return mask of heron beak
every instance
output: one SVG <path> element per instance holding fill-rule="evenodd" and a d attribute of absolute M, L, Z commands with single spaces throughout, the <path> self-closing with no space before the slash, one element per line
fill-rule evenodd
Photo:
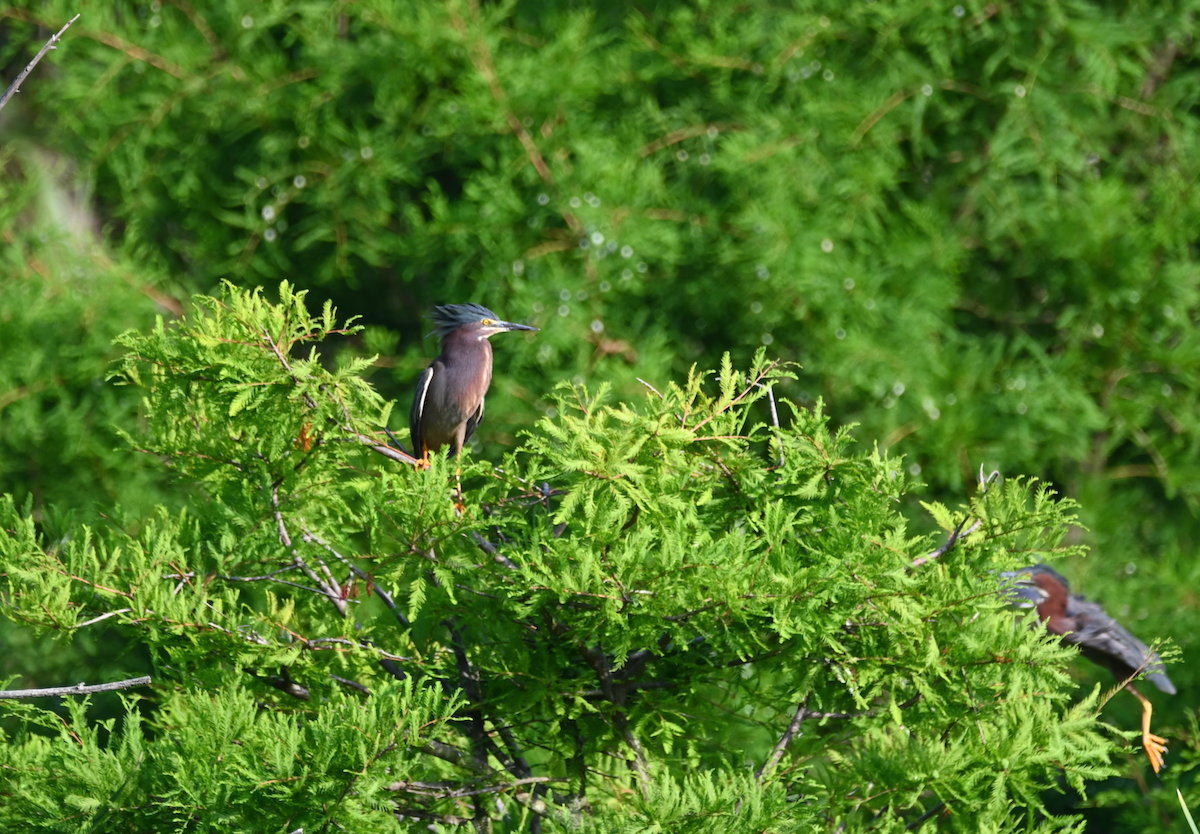
<path fill-rule="evenodd" d="M 502 321 L 496 323 L 492 326 L 497 332 L 514 331 L 538 331 L 539 328 L 531 326 L 509 322 Z"/>

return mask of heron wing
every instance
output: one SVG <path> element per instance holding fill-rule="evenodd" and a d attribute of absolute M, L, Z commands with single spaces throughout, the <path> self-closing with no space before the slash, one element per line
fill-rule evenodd
<path fill-rule="evenodd" d="M 484 418 L 485 401 L 481 399 L 478 407 L 474 413 L 468 417 L 466 424 L 463 442 L 464 444 L 468 441 Z"/>
<path fill-rule="evenodd" d="M 1066 642 L 1079 644 L 1084 654 L 1102 665 L 1127 667 L 1129 671 L 1139 670 L 1159 688 L 1169 693 L 1174 693 L 1174 687 L 1163 671 L 1162 661 L 1149 648 L 1114 619 L 1099 604 L 1073 594 L 1069 599 L 1067 615 L 1075 620 L 1076 630 L 1065 637 Z M 1122 674 L 1114 669 L 1115 674 Z"/>
<path fill-rule="evenodd" d="M 417 381 L 410 413 L 410 434 L 415 456 L 419 458 L 423 457 L 425 453 L 422 435 L 421 426 L 426 397 L 434 375 L 434 369 L 432 363 L 421 375 Z"/>

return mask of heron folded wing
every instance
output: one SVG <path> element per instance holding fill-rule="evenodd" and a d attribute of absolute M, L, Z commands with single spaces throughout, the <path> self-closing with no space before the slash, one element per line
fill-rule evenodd
<path fill-rule="evenodd" d="M 419 458 L 424 456 L 425 452 L 422 435 L 421 425 L 424 412 L 426 397 L 434 375 L 434 368 L 431 364 L 421 375 L 418 379 L 410 412 L 410 433 L 415 455 Z"/>
<path fill-rule="evenodd" d="M 464 438 L 464 444 L 468 441 L 482 421 L 484 415 L 485 401 L 481 398 L 478 408 L 473 414 L 468 417 L 466 424 Z"/>

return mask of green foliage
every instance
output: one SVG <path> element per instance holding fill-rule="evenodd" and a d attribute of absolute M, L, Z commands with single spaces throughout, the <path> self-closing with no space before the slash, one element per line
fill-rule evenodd
<path fill-rule="evenodd" d="M 536 816 L 543 830 L 648 831 L 897 831 L 939 823 L 964 831 L 1070 830 L 1069 817 L 1039 821 L 1044 793 L 1112 776 L 1113 741 L 1097 726 L 1098 691 L 1074 704 L 1064 667 L 1074 652 L 1016 621 L 998 592 L 995 572 L 1080 551 L 1064 539 L 1075 508 L 1043 484 L 1017 479 L 991 484 L 960 510 L 932 509 L 947 532 L 969 518 L 973 531 L 935 559 L 926 556 L 940 538 L 912 534 L 900 509 L 908 487 L 900 460 L 857 450 L 847 429 L 832 429 L 822 411 L 794 408 L 787 428 L 757 421 L 755 405 L 791 375 L 760 352 L 745 372 L 730 363 L 620 404 L 571 385 L 555 394 L 556 419 L 545 419 L 501 468 L 461 460 L 470 502 L 461 516 L 448 498 L 456 474 L 441 456 L 425 472 L 383 455 L 375 436 L 388 408 L 352 368 L 326 369 L 315 346 L 340 328 L 330 307 L 314 317 L 286 284 L 277 305 L 229 286 L 219 299 L 198 298 L 188 318 L 119 339 L 128 351 L 117 375 L 145 395 L 145 430 L 136 441 L 204 494 L 185 511 L 161 510 L 134 530 L 103 524 L 50 543 L 10 498 L 0 504 L 0 603 L 10 619 L 70 636 L 105 621 L 153 656 L 154 689 L 129 700 L 122 719 L 96 726 L 78 704 L 63 717 L 26 706 L 5 707 L 21 726 L 4 747 L 4 826 L 51 830 L 276 829 L 408 830 L 432 822 L 523 831 Z"/>
<path fill-rule="evenodd" d="M 333 819 L 352 831 L 400 831 L 388 808 L 389 784 L 408 773 L 394 751 L 419 746 L 427 724 L 443 721 L 445 705 L 432 690 L 414 691 L 413 685 L 384 685 L 369 700 L 332 691 L 318 711 L 263 710 L 249 691 L 232 688 L 215 695 L 200 688 L 163 691 L 153 728 L 140 716 L 135 703 L 127 702 L 117 741 L 101 744 L 99 728 L 87 721 L 86 702 L 68 702 L 68 718 L 33 707 L 15 707 L 28 729 L 7 740 L 4 823 L 10 830 L 93 831 L 232 830 L 273 830 L 281 825 L 318 829 Z M 48 792 L 44 770 L 51 766 L 55 774 L 53 789 Z M 113 731 L 114 722 L 108 721 L 103 730 Z M 355 801 L 345 801 L 352 789 Z"/>
<path fill-rule="evenodd" d="M 792 365 L 773 387 L 793 458 L 789 401 L 814 412 L 824 402 L 835 426 L 856 425 L 898 472 L 928 485 L 900 496 L 908 542 L 934 527 L 914 499 L 957 508 L 980 471 L 1036 476 L 1079 504 L 1071 542 L 1089 544 L 1092 558 L 1054 564 L 1144 639 L 1172 638 L 1186 659 L 1200 650 L 1198 534 L 1200 407 L 1196 230 L 1200 225 L 1196 3 L 1022 2 L 685 3 L 445 2 L 327 4 L 129 1 L 80 7 L 62 0 L 0 4 L 0 64 L 10 79 L 68 17 L 84 14 L 2 115 L 5 173 L 0 182 L 0 491 L 28 498 L 48 543 L 75 529 L 60 513 L 120 503 L 104 523 L 134 535 L 153 504 L 182 505 L 175 488 L 201 482 L 221 503 L 195 501 L 187 520 L 231 539 L 269 534 L 238 515 L 261 511 L 277 478 L 282 496 L 324 485 L 308 473 L 230 454 L 254 476 L 246 488 L 218 461 L 158 445 L 187 479 L 170 483 L 131 461 L 117 429 L 145 448 L 130 391 L 102 384 L 117 333 L 148 328 L 164 275 L 178 296 L 292 280 L 320 307 L 328 297 L 365 326 L 324 350 L 328 369 L 379 354 L 311 415 L 264 389 L 289 386 L 253 333 L 216 363 L 236 377 L 208 393 L 265 457 L 303 449 L 307 435 L 348 436 L 338 403 L 355 403 L 356 432 L 371 432 L 387 412 L 352 380 L 360 376 L 399 404 L 433 350 L 418 316 L 435 303 L 476 300 L 543 332 L 497 340 L 497 373 L 477 447 L 496 460 L 543 414 L 545 444 L 577 400 L 542 397 L 562 379 L 599 396 L 610 447 L 570 435 L 571 465 L 614 474 L 630 459 L 650 468 L 614 480 L 613 493 L 583 486 L 549 503 L 561 520 L 615 536 L 601 521 L 676 494 L 653 495 L 656 440 L 618 431 L 649 382 L 686 378 L 690 368 L 751 367 L 759 346 Z M 1102 828 L 1122 803 L 1130 831 L 1162 827 L 1181 812 L 1167 782 L 1114 781 L 1081 805 Z M 1192 777 L 1179 770 L 1200 747 L 1189 698 L 1155 695 L 1155 718 L 1173 740 L 1170 762 L 1193 808 Z M 388 518 L 390 507 L 342 486 L 310 519 Z M 149 439 L 217 443 L 214 423 L 176 427 L 164 406 Z M 92 204 L 111 259 L 64 232 Z M 755 536 L 806 522 L 767 501 Z M 1114 726 L 1137 727 L 1137 702 L 1120 695 L 1104 709 Z M 375 471 L 352 444 L 316 452 L 354 470 Z M 437 518 L 412 535 L 442 538 L 458 523 L 430 492 Z M 428 588 L 412 581 L 401 602 L 417 623 Z M 1183 694 L 1200 685 L 1194 662 L 1169 669 Z M 56 683 L 69 654 L 57 651 L 35 662 Z M 473 490 L 502 489 L 483 469 L 467 472 Z M 760 432 L 752 450 L 773 460 L 779 441 Z M 311 388 L 331 378 L 292 356 Z M 565 557 L 560 567 L 581 584 L 594 579 Z M 767 422 L 771 409 L 758 397 L 747 420 Z M 266 431 L 268 400 L 288 431 Z M 1086 689 L 1109 677 L 1078 664 Z M 67 171 L 67 190 L 41 170 Z"/>
<path fill-rule="evenodd" d="M 121 353 L 112 340 L 124 329 L 149 326 L 160 301 L 179 308 L 157 291 L 145 274 L 111 258 L 99 244 L 77 190 L 65 186 L 60 175 L 69 164 L 23 142 L 0 146 L 0 389 L 0 494 L 10 495 L 30 512 L 51 539 L 72 533 L 79 519 L 97 514 L 138 519 L 160 504 L 177 507 L 185 498 L 144 455 L 141 459 L 121 439 L 120 428 L 132 429 L 137 421 L 137 393 L 105 384 L 110 365 Z M 0 642 L 7 648 L 0 663 L 0 678 L 19 674 L 28 686 L 56 685 L 65 680 L 112 679 L 130 671 L 145 672 L 145 655 L 99 626 L 67 648 L 14 626 L 10 619 L 0 619 Z M 113 699 L 99 699 L 95 716 L 117 716 L 120 707 Z"/>
<path fill-rule="evenodd" d="M 45 516 L 49 507 L 58 512 L 91 509 L 96 502 L 122 502 L 135 511 L 145 511 L 168 496 L 149 467 L 135 467 L 132 454 L 121 441 L 115 427 L 131 425 L 136 413 L 136 398 L 103 383 L 110 363 L 121 354 L 112 341 L 126 327 L 143 327 L 153 319 L 154 303 L 125 267 L 110 262 L 85 229 L 65 230 L 61 217 L 72 216 L 74 195 L 61 189 L 51 172 L 38 169 L 53 162 L 26 147 L 0 153 L 0 261 L 4 290 L 0 295 L 0 397 L 0 491 L 17 495 L 19 502 L 32 497 L 37 517 L 56 524 Z"/>

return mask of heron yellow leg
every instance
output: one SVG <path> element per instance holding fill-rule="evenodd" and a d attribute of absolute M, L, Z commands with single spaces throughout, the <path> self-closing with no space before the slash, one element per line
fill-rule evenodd
<path fill-rule="evenodd" d="M 1152 703 L 1132 686 L 1127 686 L 1128 690 L 1140 701 L 1143 707 L 1142 724 L 1143 735 L 1142 742 L 1155 773 L 1159 772 L 1163 763 L 1163 754 L 1168 751 L 1166 745 L 1167 740 L 1150 732 L 1150 726 L 1152 714 Z"/>

